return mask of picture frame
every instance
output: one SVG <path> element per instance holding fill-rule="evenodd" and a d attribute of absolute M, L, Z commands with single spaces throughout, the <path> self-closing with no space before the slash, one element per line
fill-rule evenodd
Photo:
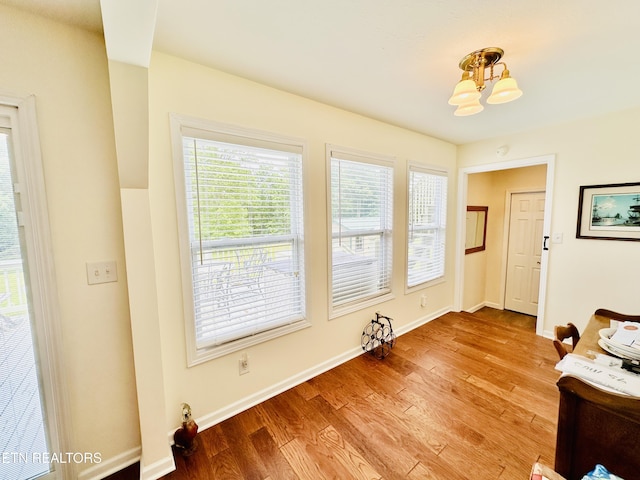
<path fill-rule="evenodd" d="M 640 241 L 640 182 L 630 183 L 588 185 L 580 187 L 576 238 L 589 239 L 633 241 Z"/>

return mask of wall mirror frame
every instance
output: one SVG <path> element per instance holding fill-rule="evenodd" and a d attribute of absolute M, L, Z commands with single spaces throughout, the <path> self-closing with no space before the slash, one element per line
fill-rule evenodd
<path fill-rule="evenodd" d="M 488 210 L 488 206 L 467 206 L 466 223 L 465 254 L 475 253 L 476 252 L 485 250 L 486 246 L 486 237 Z"/>

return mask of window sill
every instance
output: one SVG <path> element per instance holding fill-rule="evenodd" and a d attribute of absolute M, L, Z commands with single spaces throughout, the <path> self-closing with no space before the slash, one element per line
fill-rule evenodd
<path fill-rule="evenodd" d="M 349 304 L 335 308 L 335 309 L 330 306 L 330 311 L 329 320 L 332 320 L 377 304 L 383 303 L 395 299 L 395 295 L 391 292 L 380 296 L 372 298 L 353 304 Z"/>
<path fill-rule="evenodd" d="M 204 347 L 199 349 L 193 348 L 188 350 L 188 367 L 192 367 L 246 348 L 261 343 L 276 339 L 280 337 L 306 328 L 311 327 L 311 321 L 304 319 L 291 324 L 280 327 L 263 332 L 220 345 L 208 347 Z"/>

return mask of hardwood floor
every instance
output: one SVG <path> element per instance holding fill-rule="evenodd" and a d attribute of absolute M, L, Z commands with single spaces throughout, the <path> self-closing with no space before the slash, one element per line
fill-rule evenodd
<path fill-rule="evenodd" d="M 381 361 L 365 354 L 198 434 L 199 450 L 189 458 L 176 455 L 176 471 L 166 476 L 165 480 L 246 479 L 442 479 L 446 480 L 469 479 L 528 479 L 532 464 L 537 461 L 553 466 L 559 395 L 555 384 L 560 374 L 553 369 L 558 358 L 551 341 L 535 335 L 535 318 L 486 308 L 474 314 L 449 313 L 399 338 L 390 355 Z"/>

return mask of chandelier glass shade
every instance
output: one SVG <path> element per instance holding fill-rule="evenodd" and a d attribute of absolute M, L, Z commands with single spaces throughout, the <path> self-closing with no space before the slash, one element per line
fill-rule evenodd
<path fill-rule="evenodd" d="M 477 100 L 475 101 L 459 105 L 453 115 L 460 116 L 467 116 L 475 114 L 481 112 L 485 107 Z"/>
<path fill-rule="evenodd" d="M 487 103 L 492 104 L 497 104 L 506 103 L 516 99 L 522 95 L 522 91 L 518 88 L 516 80 L 510 77 L 509 70 L 505 69 L 502 74 L 500 80 L 495 85 L 490 96 L 487 99 Z"/>
<path fill-rule="evenodd" d="M 470 53 L 460 61 L 459 66 L 463 71 L 462 77 L 456 86 L 452 95 L 447 103 L 458 106 L 453 115 L 464 116 L 476 114 L 485 109 L 479 100 L 486 86 L 485 82 L 500 79 L 494 86 L 491 94 L 487 99 L 487 104 L 497 104 L 506 103 L 516 99 L 522 95 L 522 91 L 518 88 L 517 83 L 511 76 L 505 62 L 499 62 L 504 53 L 502 49 L 494 47 L 490 47 Z M 503 66 L 503 70 L 500 76 L 494 74 L 494 68 L 497 64 Z M 485 75 L 488 69 L 488 76 Z"/>
<path fill-rule="evenodd" d="M 463 75 L 463 79 L 457 84 L 451 97 L 448 102 L 450 105 L 460 105 L 478 100 L 481 96 L 481 92 L 477 90 L 475 82 L 469 77 L 469 72 L 465 72 Z"/>

